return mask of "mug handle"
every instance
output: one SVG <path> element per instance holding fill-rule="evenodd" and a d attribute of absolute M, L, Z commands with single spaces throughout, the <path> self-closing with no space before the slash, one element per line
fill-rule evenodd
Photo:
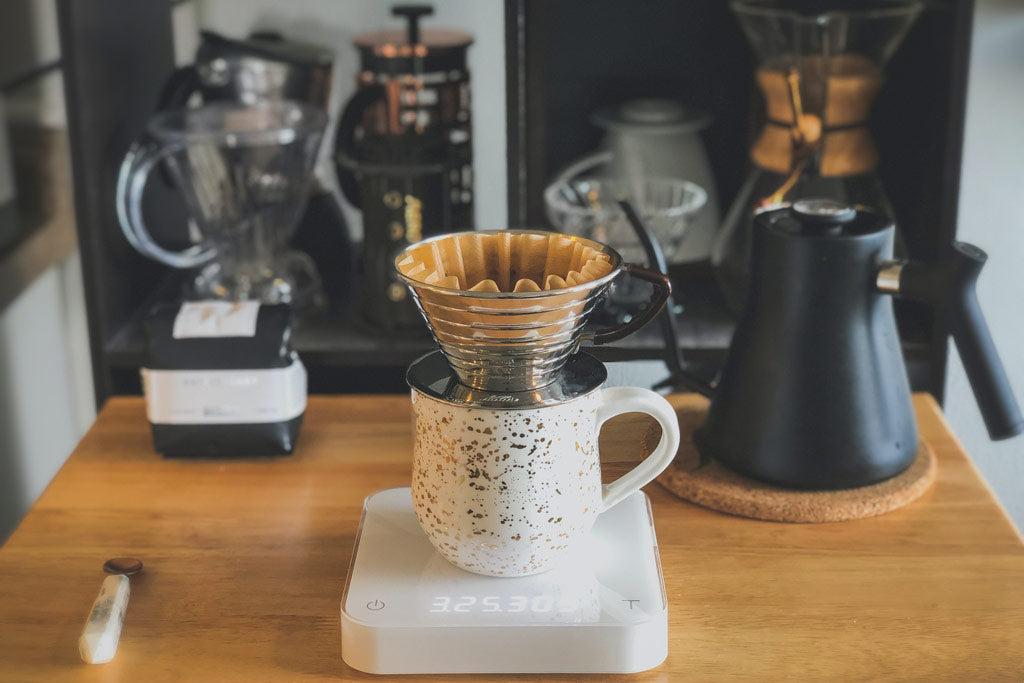
<path fill-rule="evenodd" d="M 626 337 L 643 327 L 660 313 L 671 295 L 672 290 L 671 281 L 668 276 L 662 273 L 632 264 L 626 264 L 624 270 L 627 275 L 649 282 L 654 286 L 651 298 L 646 307 L 637 313 L 629 322 L 614 328 L 583 334 L 580 341 L 588 339 L 594 344 L 598 345 L 616 341 Z"/>
<path fill-rule="evenodd" d="M 602 512 L 610 508 L 654 479 L 673 462 L 680 443 L 680 432 L 676 413 L 667 400 L 655 392 L 640 387 L 612 387 L 602 390 L 601 401 L 597 414 L 598 422 L 598 434 L 604 422 L 613 417 L 624 413 L 639 412 L 652 416 L 662 428 L 662 436 L 657 446 L 642 462 L 627 473 L 613 482 L 602 486 Z"/>

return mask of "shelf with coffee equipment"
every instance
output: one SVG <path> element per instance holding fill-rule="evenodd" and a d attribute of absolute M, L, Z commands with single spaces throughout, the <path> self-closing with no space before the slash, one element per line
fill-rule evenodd
<path fill-rule="evenodd" d="M 309 369 L 311 392 L 352 392 L 369 393 L 405 391 L 404 372 L 412 361 L 437 348 L 424 327 L 418 332 L 400 334 L 386 333 L 373 328 L 358 312 L 359 289 L 350 289 L 351 299 L 335 303 L 328 312 L 307 321 L 293 331 L 292 344 Z M 673 266 L 669 269 L 677 295 L 675 325 L 681 356 L 696 375 L 711 381 L 724 359 L 733 332 L 734 318 L 727 308 L 707 266 Z M 140 389 L 137 369 L 145 365 L 147 355 L 143 319 L 155 304 L 179 299 L 185 277 L 177 271 L 169 273 L 146 301 L 105 342 L 103 353 L 112 371 L 115 389 L 120 393 L 137 393 Z M 605 362 L 666 360 L 666 344 L 658 324 L 652 323 L 620 342 L 602 346 L 587 345 L 583 349 Z M 929 364 L 929 345 L 922 329 L 903 330 L 903 353 L 911 385 L 917 390 L 927 387 Z M 604 323 L 599 322 L 591 328 L 603 327 Z"/>
<path fill-rule="evenodd" d="M 623 128 L 612 107 L 642 98 L 667 98 L 712 115 L 712 123 L 701 131 L 723 218 L 744 184 L 756 131 L 765 123 L 762 98 L 753 86 L 761 71 L 737 20 L 726 3 L 685 3 L 657 0 L 630 9 L 630 32 L 623 33 L 621 5 L 613 0 L 505 0 L 505 62 L 488 75 L 470 60 L 468 69 L 449 70 L 432 97 L 404 97 L 401 102 L 432 137 L 419 147 L 402 146 L 403 158 L 421 153 L 430 163 L 404 164 L 402 175 L 444 187 L 455 202 L 443 209 L 455 214 L 468 195 L 483 225 L 540 226 L 552 219 L 545 206 L 545 190 L 569 164 L 600 148 L 601 137 Z M 76 217 L 81 245 L 97 400 L 115 393 L 138 391 L 138 368 L 146 352 L 141 320 L 152 302 L 180 299 L 182 277 L 137 254 L 124 240 L 113 208 L 117 170 L 131 142 L 153 116 L 162 85 L 175 68 L 171 17 L 129 0 L 59 0 L 75 187 Z M 944 254 L 956 233 L 960 150 L 972 4 L 937 0 L 927 6 L 887 66 L 870 124 L 880 152 L 878 174 L 897 219 L 908 256 L 930 262 Z M 404 391 L 403 365 L 434 346 L 428 339 L 375 331 L 357 311 L 358 292 L 346 287 L 341 307 L 328 279 L 355 263 L 360 245 L 339 243 L 334 232 L 320 231 L 321 244 L 294 244 L 313 256 L 332 302 L 331 312 L 295 330 L 295 345 L 311 367 L 312 391 Z M 406 223 L 406 207 L 390 206 L 376 187 L 391 179 L 379 156 L 393 148 L 374 144 L 367 132 L 383 135 L 391 124 L 376 85 L 388 79 L 383 63 L 363 64 L 355 94 L 366 91 L 352 111 L 363 131 L 355 146 L 333 149 L 340 166 L 351 168 L 349 186 L 381 203 L 362 206 L 379 229 L 371 233 L 379 240 L 392 239 L 394 222 Z M 711 277 L 680 278 L 673 268 L 676 293 L 684 297 L 678 337 L 686 360 L 715 362 L 723 357 L 736 311 L 701 298 L 700 278 L 712 289 Z M 245 37 L 244 29 L 214 26 L 237 40 L 232 45 L 203 34 L 195 65 L 245 67 L 223 51 L 256 48 L 263 63 L 283 62 L 295 99 L 316 103 L 326 61 L 267 45 L 268 35 Z M 911 311 L 897 301 L 899 327 L 913 385 L 941 397 L 946 356 L 945 330 L 929 312 Z M 464 86 L 472 71 L 475 110 L 483 84 L 504 83 L 507 144 L 486 146 L 466 137 Z M 482 220 L 479 208 L 502 203 L 481 190 L 485 182 L 467 186 L 461 168 L 471 147 L 499 151 L 507 161 L 507 218 Z M 182 201 L 166 183 L 150 182 L 154 235 L 181 245 Z M 622 342 L 594 349 L 602 360 L 660 359 L 664 346 L 656 325 Z M 431 56 L 461 63 L 464 35 Z M 441 159 L 448 172 L 434 178 L 434 140 L 454 143 Z M 239 95 L 218 90 L 212 82 L 200 84 L 203 104 Z M 243 72 L 223 74 L 197 68 L 192 77 L 226 76 L 229 83 L 250 83 Z M 359 59 L 377 59 L 372 42 L 356 42 Z M 429 225 L 426 205 L 405 230 Z M 372 21 L 405 35 L 401 20 Z M 450 122 L 435 107 L 448 101 Z M 125 55 L 132 55 L 132 70 L 121 69 Z M 646 109 L 632 114 L 664 116 Z M 389 290 L 374 289 L 378 301 Z"/>
<path fill-rule="evenodd" d="M 738 215 L 749 225 L 749 213 L 734 210 L 760 180 L 754 170 L 777 165 L 758 145 L 786 130 L 789 140 L 817 141 L 796 151 L 828 147 L 833 154 L 837 138 L 857 133 L 849 168 L 873 166 L 869 173 L 850 176 L 881 184 L 864 189 L 827 167 L 836 160 L 825 154 L 811 164 L 790 156 L 787 171 L 823 169 L 824 180 L 807 173 L 766 183 L 772 192 L 753 193 L 759 201 L 811 178 L 814 192 L 869 205 L 887 203 L 868 196 L 880 186 L 898 226 L 897 250 L 904 256 L 932 263 L 948 255 L 957 231 L 957 208 L 972 3 L 935 0 L 902 18 L 892 15 L 873 30 L 845 39 L 833 64 L 840 68 L 825 87 L 814 87 L 816 58 L 828 40 L 812 32 L 796 41 L 807 61 L 777 59 L 795 34 L 777 26 L 763 27 L 758 17 L 735 12 L 735 3 L 642 2 L 630 8 L 627 33 L 620 4 L 612 0 L 567 0 L 555 4 L 536 0 L 516 0 L 508 2 L 507 46 L 510 71 L 508 92 L 509 120 L 510 221 L 526 225 L 544 218 L 549 180 L 595 148 L 639 152 L 643 165 L 665 167 L 682 156 L 665 154 L 674 138 L 683 150 L 681 133 L 673 138 L 668 127 L 697 129 L 706 149 L 722 212 L 717 241 L 724 247 Z M 896 300 L 897 321 L 912 384 L 942 399 L 948 346 L 944 321 L 915 303 Z M 682 102 L 693 118 L 670 121 L 668 111 L 626 111 L 633 98 L 668 98 Z M 777 94 L 822 92 L 845 93 L 826 108 L 821 97 L 778 99 Z M 801 131 L 799 121 L 860 123 L 846 128 Z M 627 119 L 661 125 L 657 135 L 631 135 Z M 742 249 L 738 240 L 719 259 L 723 274 Z M 700 110 L 711 113 L 711 126 L 693 114 Z M 608 116 L 609 106 L 620 103 L 618 120 Z M 795 67 L 784 73 L 772 70 L 781 62 Z M 859 44 L 869 34 L 876 43 Z M 870 110 L 867 130 L 862 118 Z M 731 296 L 734 311 L 740 298 Z"/>
<path fill-rule="evenodd" d="M 305 321 L 293 330 L 292 344 L 308 367 L 315 370 L 310 377 L 311 386 L 322 391 L 402 391 L 404 370 L 412 360 L 436 348 L 423 326 L 403 333 L 386 332 L 369 324 L 360 313 L 358 287 L 340 289 L 338 293 L 351 298 L 332 302 L 328 311 Z M 695 362 L 718 363 L 723 356 L 732 332 L 733 320 L 706 269 L 676 268 L 670 269 L 682 298 L 676 301 L 676 330 L 684 357 Z M 156 303 L 179 300 L 186 276 L 172 270 L 154 291 L 106 341 L 103 354 L 111 368 L 115 370 L 115 387 L 120 392 L 138 391 L 138 380 L 134 372 L 146 363 L 146 341 L 142 320 Z M 665 343 L 657 325 L 651 324 L 624 340 L 604 346 L 587 346 L 586 350 L 606 362 L 640 360 L 659 360 L 665 358 Z M 376 374 L 376 386 L 362 383 L 350 375 L 370 367 Z M 596 327 L 606 326 L 599 312 Z M 348 370 L 349 377 L 334 374 Z"/>

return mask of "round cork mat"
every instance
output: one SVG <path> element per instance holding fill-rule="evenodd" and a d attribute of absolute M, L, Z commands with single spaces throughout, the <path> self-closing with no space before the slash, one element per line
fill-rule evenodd
<path fill-rule="evenodd" d="M 681 442 L 675 461 L 657 479 L 658 483 L 682 499 L 713 510 L 744 517 L 764 520 L 798 523 L 819 523 L 844 521 L 877 516 L 906 505 L 920 497 L 933 483 L 937 474 L 937 461 L 931 448 L 922 440 L 915 460 L 909 468 L 895 477 L 873 485 L 849 489 L 829 491 L 806 491 L 782 488 L 754 480 L 736 473 L 713 461 L 701 465 L 699 455 L 691 437 L 693 432 L 705 421 L 707 406 L 690 406 L 676 408 L 680 424 Z M 649 451 L 660 437 L 660 429 L 654 424 L 643 437 Z"/>

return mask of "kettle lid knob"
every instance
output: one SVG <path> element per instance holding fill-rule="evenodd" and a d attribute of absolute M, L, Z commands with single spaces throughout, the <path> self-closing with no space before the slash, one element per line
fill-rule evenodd
<path fill-rule="evenodd" d="M 844 225 L 857 218 L 857 208 L 839 201 L 823 198 L 809 198 L 795 201 L 792 205 L 792 210 L 797 217 L 811 223 L 829 225 Z"/>

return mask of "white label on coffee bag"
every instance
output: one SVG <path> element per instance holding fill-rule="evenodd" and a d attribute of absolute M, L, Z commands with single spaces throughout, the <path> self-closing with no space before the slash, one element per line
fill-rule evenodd
<path fill-rule="evenodd" d="M 302 414 L 306 408 L 307 386 L 306 370 L 300 360 L 295 359 L 290 366 L 283 368 L 251 370 L 152 370 L 143 368 L 141 372 L 149 422 L 156 424 L 240 424 L 271 423 L 291 420 Z"/>
<path fill-rule="evenodd" d="M 255 336 L 260 303 L 256 301 L 235 302 L 219 301 L 200 301 L 183 303 L 175 319 L 172 334 L 174 339 L 204 337 L 251 337 Z"/>

